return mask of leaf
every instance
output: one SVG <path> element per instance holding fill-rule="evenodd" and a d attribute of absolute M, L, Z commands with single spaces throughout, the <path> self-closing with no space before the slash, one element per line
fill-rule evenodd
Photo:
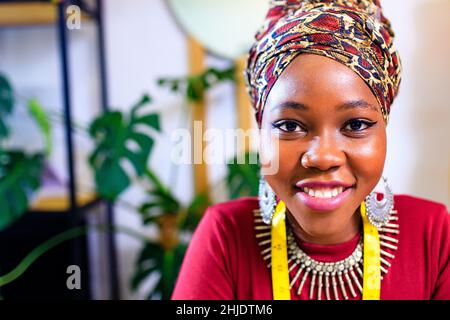
<path fill-rule="evenodd" d="M 162 300 L 169 300 L 174 286 L 176 277 L 175 272 L 176 267 L 175 264 L 175 254 L 174 250 L 172 251 L 164 251 L 163 259 L 163 263 L 161 272 L 162 292 L 161 296 Z"/>
<path fill-rule="evenodd" d="M 14 95 L 12 87 L 10 83 L 6 77 L 0 74 L 0 138 L 6 138 L 9 134 L 9 129 L 5 122 L 5 117 L 12 113 L 14 105 Z"/>
<path fill-rule="evenodd" d="M 258 194 L 259 176 L 260 167 L 259 164 L 251 164 L 250 160 L 255 158 L 255 154 L 248 152 L 244 155 L 245 161 L 242 165 L 238 163 L 238 156 L 235 156 L 232 160 L 227 166 L 228 172 L 226 178 L 227 185 L 231 200 L 243 196 L 255 196 Z"/>
<path fill-rule="evenodd" d="M 33 192 L 38 188 L 43 167 L 44 158 L 42 154 L 37 154 L 29 156 L 20 151 L 8 151 L 2 150 L 0 153 L 0 230 L 4 229 L 21 216 L 27 210 L 29 198 Z"/>
<path fill-rule="evenodd" d="M 163 249 L 158 243 L 147 242 L 141 251 L 136 262 L 136 270 L 132 278 L 131 283 L 131 289 L 136 290 L 140 283 L 152 273 L 158 270 L 161 270 L 163 263 L 163 256 L 164 254 Z"/>
<path fill-rule="evenodd" d="M 165 300 L 170 299 L 172 293 L 175 285 L 177 276 L 179 272 L 184 256 L 186 252 L 187 246 L 183 244 L 178 245 L 173 251 L 165 251 L 159 244 L 148 242 L 142 249 L 136 263 L 136 270 L 132 277 L 131 283 L 130 283 L 132 290 L 137 290 L 142 282 L 146 280 L 151 275 L 156 272 L 160 273 L 161 277 L 159 278 L 153 291 L 149 293 L 148 298 L 152 299 L 158 296 Z"/>
<path fill-rule="evenodd" d="M 157 208 L 159 208 L 162 213 L 176 214 L 179 210 L 181 206 L 180 202 L 176 198 L 167 186 L 165 186 L 162 182 L 157 176 L 151 169 L 146 169 L 146 175 L 149 179 L 151 184 L 152 184 L 152 188 L 147 191 L 147 195 L 148 194 L 152 200 L 150 201 L 158 204 Z"/>
<path fill-rule="evenodd" d="M 189 79 L 187 85 L 186 96 L 188 100 L 194 102 L 198 102 L 202 100 L 203 96 L 203 91 L 200 87 L 196 78 L 191 78 L 193 79 Z"/>
<path fill-rule="evenodd" d="M 198 74 L 172 79 L 168 78 L 162 78 L 157 81 L 158 85 L 163 86 L 168 86 L 172 92 L 182 93 L 189 102 L 200 102 L 203 98 L 206 91 L 207 90 L 224 81 L 235 81 L 235 68 L 233 65 L 232 67 L 224 69 L 209 68 Z"/>
<path fill-rule="evenodd" d="M 127 117 L 124 113 L 117 111 L 110 111 L 103 114 L 93 121 L 90 126 L 89 131 L 90 135 L 94 140 L 96 144 L 94 150 L 89 158 L 89 162 L 95 173 L 95 178 L 97 189 L 100 195 L 110 200 L 115 200 L 119 194 L 123 192 L 130 184 L 130 178 L 122 165 L 124 161 L 130 162 L 136 176 L 140 177 L 144 175 L 150 153 L 154 145 L 154 138 L 145 134 L 139 130 L 140 125 L 160 132 L 159 117 L 157 114 L 148 114 L 138 115 L 138 111 L 145 105 L 149 103 L 151 99 L 148 95 L 144 95 L 137 104 L 133 106 L 129 115 Z M 136 146 L 136 148 L 131 148 L 129 144 Z"/>
<path fill-rule="evenodd" d="M 148 168 L 146 171 L 146 175 L 150 180 L 150 182 L 154 185 L 156 189 L 161 191 L 162 192 L 168 192 L 168 189 L 162 182 L 158 177 L 154 171 Z"/>
<path fill-rule="evenodd" d="M 209 204 L 209 200 L 205 193 L 197 194 L 187 208 L 183 207 L 179 201 L 170 190 L 151 169 L 146 169 L 146 175 L 152 187 L 147 191 L 149 198 L 139 209 L 144 224 L 155 223 L 161 228 L 161 222 L 160 217 L 169 214 L 176 215 L 178 230 L 194 230 L 198 223 L 205 209 Z M 148 295 L 149 299 L 161 298 L 164 299 L 170 299 L 187 247 L 186 244 L 180 243 L 170 250 L 165 250 L 163 246 L 159 243 L 147 243 L 141 251 L 136 266 L 136 270 L 131 281 L 132 290 L 137 290 L 142 282 L 154 273 L 160 274 L 160 278 L 158 279 L 154 288 Z"/>
<path fill-rule="evenodd" d="M 178 81 L 174 81 L 171 85 L 171 91 L 176 92 L 177 92 L 179 87 L 179 83 Z"/>
<path fill-rule="evenodd" d="M 144 224 L 154 223 L 157 218 L 165 214 L 171 214 L 176 215 L 180 209 L 180 205 L 177 200 L 172 200 L 166 199 L 159 197 L 152 197 L 151 202 L 147 202 L 141 205 L 139 211 L 142 217 Z"/>
<path fill-rule="evenodd" d="M 48 114 L 45 111 L 39 102 L 35 99 L 28 100 L 28 110 L 30 114 L 36 122 L 44 135 L 45 141 L 45 145 L 46 153 L 48 156 L 51 152 L 52 148 L 51 125 Z"/>
<path fill-rule="evenodd" d="M 180 203 L 172 193 L 161 181 L 157 176 L 151 169 L 146 169 L 146 175 L 149 179 L 152 186 L 147 192 L 150 200 L 142 205 L 139 210 L 143 219 L 143 224 L 153 223 L 156 218 L 164 214 L 178 214 L 182 205 Z"/>
<path fill-rule="evenodd" d="M 161 131 L 160 125 L 159 116 L 158 114 L 149 114 L 135 119 L 135 123 L 139 124 L 140 123 L 144 124 L 158 131 Z"/>
<path fill-rule="evenodd" d="M 118 161 L 112 161 L 108 159 L 98 168 L 95 173 L 95 177 L 97 189 L 100 195 L 102 195 L 108 199 L 113 200 L 124 190 L 130 185 L 130 179 L 127 174 Z"/>
<path fill-rule="evenodd" d="M 180 229 L 194 231 L 201 219 L 207 207 L 211 204 L 208 197 L 206 193 L 201 193 L 196 195 L 189 205 L 186 211 L 186 215 L 185 219 L 181 222 Z"/>

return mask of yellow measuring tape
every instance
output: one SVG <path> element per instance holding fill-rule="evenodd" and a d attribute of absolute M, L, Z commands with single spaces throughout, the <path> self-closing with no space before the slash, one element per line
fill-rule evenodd
<path fill-rule="evenodd" d="M 287 247 L 286 230 L 285 219 L 286 207 L 283 201 L 280 201 L 277 206 L 272 220 L 271 237 L 271 260 L 272 280 L 274 300 L 290 300 L 290 289 L 288 268 Z"/>
<path fill-rule="evenodd" d="M 271 234 L 271 266 L 273 293 L 273 300 L 290 300 L 291 297 L 290 292 L 287 251 L 286 226 L 285 222 L 286 218 L 286 206 L 282 200 L 277 205 L 272 221 Z M 361 203 L 361 215 L 363 220 L 364 236 L 363 296 L 363 300 L 380 300 L 380 284 L 381 280 L 380 269 L 380 242 L 377 228 L 370 223 L 367 217 L 365 203 Z"/>
<path fill-rule="evenodd" d="M 380 285 L 381 281 L 380 266 L 380 243 L 378 229 L 369 222 L 366 212 L 365 202 L 363 201 L 361 205 L 361 214 L 363 221 L 364 235 L 364 239 L 363 274 L 363 300 L 380 300 Z"/>

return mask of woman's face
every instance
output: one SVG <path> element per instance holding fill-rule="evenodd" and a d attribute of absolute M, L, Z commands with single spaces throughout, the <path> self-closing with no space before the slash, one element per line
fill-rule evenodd
<path fill-rule="evenodd" d="M 350 69 L 342 64 L 331 59 L 317 55 L 301 54 L 286 68 L 273 87 L 267 99 L 261 125 L 262 130 L 260 151 L 262 158 L 270 162 L 278 161 L 279 169 L 275 174 L 264 176 L 280 199 L 285 202 L 295 229 L 305 241 L 326 244 L 346 241 L 355 235 L 359 227 L 360 216 L 357 210 L 364 199 L 375 187 L 382 174 L 386 152 L 386 127 L 376 98 L 364 81 Z M 279 145 L 279 152 L 267 152 L 268 146 Z"/>

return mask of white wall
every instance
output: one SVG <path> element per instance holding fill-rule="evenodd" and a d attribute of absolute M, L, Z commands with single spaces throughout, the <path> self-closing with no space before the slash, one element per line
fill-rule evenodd
<path fill-rule="evenodd" d="M 450 107 L 450 0 L 416 0 L 388 1 L 384 0 L 385 14 L 391 21 L 397 36 L 396 41 L 403 62 L 404 72 L 399 96 L 393 105 L 388 133 L 389 145 L 385 173 L 392 183 L 395 193 L 406 193 L 432 199 L 450 205 L 449 173 L 450 163 L 449 155 L 450 149 Z"/>
<path fill-rule="evenodd" d="M 400 93 L 393 107 L 388 133 L 389 145 L 385 174 L 389 179 L 396 193 L 406 193 L 428 198 L 449 204 L 449 176 L 450 100 L 450 14 L 450 0 L 384 0 L 385 13 L 392 21 L 405 70 Z M 106 0 L 105 5 L 106 45 L 110 104 L 116 108 L 127 109 L 144 93 L 150 93 L 154 100 L 152 107 L 161 113 L 164 133 L 158 141 L 151 159 L 151 165 L 167 183 L 171 168 L 169 157 L 171 148 L 170 133 L 175 129 L 186 125 L 180 122 L 180 111 L 186 107 L 182 99 L 157 86 L 156 79 L 160 77 L 185 75 L 188 71 L 185 36 L 174 22 L 163 0 Z M 52 28 L 41 27 L 35 29 L 25 30 L 18 28 L 0 30 L 0 70 L 8 74 L 19 91 L 38 96 L 44 104 L 55 108 L 61 105 L 58 64 L 54 39 L 55 32 Z M 71 31 L 71 50 L 75 64 L 73 77 L 75 117 L 83 124 L 98 111 L 99 94 L 97 90 L 95 56 L 91 42 L 94 33 L 88 25 L 83 25 L 81 30 Z M 235 127 L 233 87 L 228 84 L 213 90 L 208 96 L 210 102 L 207 119 L 209 127 L 224 129 Z M 152 284 L 152 279 L 136 294 L 131 293 L 128 284 L 134 269 L 134 262 L 141 245 L 140 241 L 121 234 L 117 236 L 120 261 L 122 299 L 143 298 Z M 180 166 L 178 180 L 172 183 L 173 191 L 186 203 L 192 195 L 192 175 L 190 166 Z M 142 229 L 138 214 L 119 205 L 116 211 L 116 222 L 153 235 L 152 230 Z M 55 148 L 51 161 L 61 176 L 65 176 L 63 134 L 55 132 Z M 129 203 L 136 205 L 144 196 L 139 187 L 133 187 L 122 198 Z M 77 156 L 83 160 L 89 150 L 87 139 L 77 138 Z M 20 135 L 34 136 L 36 131 L 31 125 L 24 127 L 23 118 L 17 117 L 16 126 L 20 127 Z M 218 181 L 225 172 L 224 166 L 216 165 L 209 169 L 212 182 Z M 83 184 L 92 185 L 89 171 L 81 163 L 78 173 Z M 208 61 L 210 65 L 224 66 L 229 62 L 209 56 Z M 17 137 L 20 142 L 30 147 L 35 145 L 36 139 L 25 139 Z M 214 194 L 219 201 L 225 198 L 217 190 Z"/>

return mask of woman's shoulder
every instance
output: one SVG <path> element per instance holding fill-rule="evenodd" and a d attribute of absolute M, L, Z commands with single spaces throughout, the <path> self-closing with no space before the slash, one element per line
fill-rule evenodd
<path fill-rule="evenodd" d="M 446 229 L 450 227 L 450 216 L 445 205 L 441 203 L 426 199 L 409 195 L 395 195 L 394 200 L 394 208 L 397 212 L 401 229 L 408 229 L 416 234 L 431 233 L 443 228 Z"/>
<path fill-rule="evenodd" d="M 254 212 L 258 209 L 258 198 L 254 197 L 244 197 L 235 199 L 228 201 L 215 204 L 209 207 L 204 215 L 209 217 L 215 220 L 225 221 L 236 222 L 242 223 L 246 221 L 250 222 L 253 221 Z"/>
<path fill-rule="evenodd" d="M 404 194 L 394 195 L 394 208 L 402 215 L 406 215 L 411 218 L 422 220 L 438 219 L 447 217 L 448 213 L 446 206 L 444 204 L 430 200 L 414 196 Z"/>
<path fill-rule="evenodd" d="M 197 230 L 202 233 L 207 234 L 212 234 L 213 236 L 226 242 L 230 245 L 234 245 L 235 249 L 239 246 L 247 246 L 253 244 L 254 224 L 254 218 L 258 208 L 258 199 L 255 197 L 245 197 L 215 204 L 209 207 L 206 211 Z"/>

